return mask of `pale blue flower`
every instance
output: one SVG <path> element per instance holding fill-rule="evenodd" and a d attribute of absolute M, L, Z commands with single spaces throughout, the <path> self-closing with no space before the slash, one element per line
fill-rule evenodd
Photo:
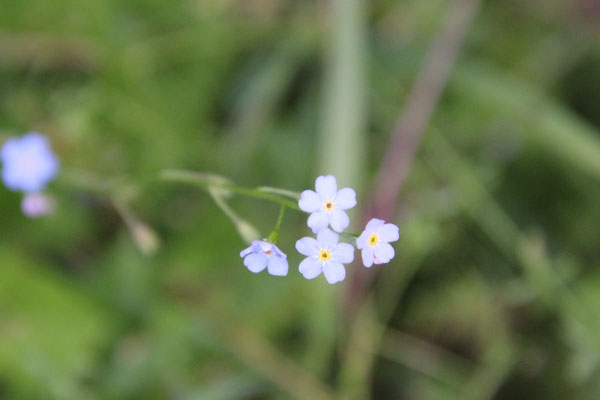
<path fill-rule="evenodd" d="M 51 180 L 54 179 L 59 169 L 59 164 L 56 155 L 52 152 L 49 141 L 46 137 L 38 133 L 29 133 L 20 138 L 10 138 L 3 144 L 0 155 L 2 163 L 2 179 L 7 188 L 14 191 L 21 191 L 26 193 L 30 193 L 42 191 Z"/>
<path fill-rule="evenodd" d="M 251 272 L 256 273 L 260 272 L 267 268 L 269 274 L 276 276 L 286 276 L 288 272 L 288 265 L 287 256 L 275 245 L 266 241 L 254 240 L 251 246 L 241 252 L 240 257 L 244 258 L 244 264 Z"/>
<path fill-rule="evenodd" d="M 300 263 L 299 268 L 300 273 L 307 279 L 312 279 L 323 273 L 328 283 L 333 284 L 344 280 L 346 273 L 344 265 L 353 261 L 354 257 L 354 247 L 347 243 L 338 243 L 339 239 L 338 235 L 330 230 L 326 228 L 319 231 L 316 239 L 309 237 L 302 238 L 296 242 L 296 248 L 299 252 L 308 257 Z"/>
<path fill-rule="evenodd" d="M 350 209 L 356 205 L 356 194 L 354 190 L 350 188 L 344 188 L 337 191 L 337 185 L 336 178 L 330 174 L 326 176 L 319 176 L 316 180 L 316 192 L 311 190 L 305 190 L 302 194 L 298 204 L 301 209 L 306 212 L 311 213 L 307 223 L 314 233 L 318 233 L 322 229 L 330 225 L 333 230 L 339 233 L 343 232 L 349 225 L 349 218 L 347 214 L 344 210 Z"/>
<path fill-rule="evenodd" d="M 396 225 L 374 218 L 369 221 L 361 235 L 357 239 L 357 248 L 362 250 L 362 256 L 363 264 L 367 267 L 371 267 L 373 263 L 378 264 L 388 263 L 394 257 L 395 253 L 393 247 L 388 243 L 399 240 L 399 229 Z"/>

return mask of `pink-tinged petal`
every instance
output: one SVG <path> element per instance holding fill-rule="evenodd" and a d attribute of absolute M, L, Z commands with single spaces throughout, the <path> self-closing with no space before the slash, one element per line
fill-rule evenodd
<path fill-rule="evenodd" d="M 296 243 L 295 247 L 299 253 L 305 256 L 312 257 L 316 257 L 320 250 L 319 246 L 317 242 L 314 238 L 308 237 L 304 237 L 306 238 L 299 239 Z"/>
<path fill-rule="evenodd" d="M 370 268 L 373 264 L 374 258 L 373 251 L 372 247 L 368 246 L 366 246 L 362 251 L 362 257 L 363 265 L 368 268 Z"/>
<path fill-rule="evenodd" d="M 329 218 L 330 220 L 329 214 L 325 211 L 320 211 L 310 215 L 307 221 L 307 225 L 312 229 L 313 233 L 317 233 L 321 230 L 329 225 Z"/>
<path fill-rule="evenodd" d="M 363 231 L 360 236 L 356 239 L 356 245 L 358 249 L 361 249 L 367 246 L 368 238 L 369 236 L 367 232 L 365 231 Z"/>
<path fill-rule="evenodd" d="M 331 259 L 334 261 L 345 264 L 352 262 L 354 258 L 354 248 L 351 244 L 345 243 L 339 243 L 336 247 L 331 253 Z"/>
<path fill-rule="evenodd" d="M 332 250 L 337 246 L 340 237 L 329 229 L 323 229 L 318 232 L 317 237 L 317 241 L 320 249 Z"/>
<path fill-rule="evenodd" d="M 369 232 L 369 235 L 374 231 L 376 230 L 385 224 L 385 221 L 381 220 L 382 219 L 372 218 L 367 224 L 365 228 L 365 232 Z"/>
<path fill-rule="evenodd" d="M 307 279 L 313 279 L 320 275 L 322 271 L 322 263 L 314 258 L 307 258 L 301 262 L 299 266 L 299 272 Z"/>
<path fill-rule="evenodd" d="M 268 273 L 275 276 L 286 276 L 288 273 L 288 263 L 286 259 L 272 254 L 268 261 Z"/>
<path fill-rule="evenodd" d="M 343 232 L 349 225 L 350 221 L 348 216 L 346 212 L 338 209 L 334 209 L 330 214 L 330 223 L 333 230 L 339 233 Z"/>
<path fill-rule="evenodd" d="M 390 261 L 394 257 L 395 253 L 393 248 L 390 244 L 386 243 L 378 243 L 374 248 L 374 255 L 376 260 L 380 263 L 386 263 Z"/>
<path fill-rule="evenodd" d="M 25 196 L 22 201 L 21 206 L 22 212 L 27 216 L 31 218 L 37 218 L 45 216 L 51 214 L 55 211 L 56 207 L 56 203 L 53 197 L 49 195 L 38 193 L 30 193 Z"/>
<path fill-rule="evenodd" d="M 302 192 L 300 200 L 298 202 L 300 209 L 306 212 L 312 213 L 321 210 L 323 207 L 324 200 L 315 192 L 311 190 L 306 190 Z"/>
<path fill-rule="evenodd" d="M 390 223 L 388 223 L 379 228 L 379 230 L 378 235 L 380 239 L 386 242 L 393 242 L 398 240 L 399 238 L 399 230 L 398 226 L 395 225 Z"/>
<path fill-rule="evenodd" d="M 344 188 L 339 190 L 336 195 L 334 201 L 335 207 L 344 210 L 349 209 L 357 205 L 356 196 L 356 192 L 351 188 Z"/>
<path fill-rule="evenodd" d="M 331 200 L 335 197 L 337 190 L 337 185 L 336 178 L 332 175 L 325 176 L 319 176 L 316 180 L 316 192 L 321 196 L 323 200 Z"/>
<path fill-rule="evenodd" d="M 267 264 L 267 256 L 263 253 L 252 253 L 244 258 L 244 264 L 251 272 L 256 273 L 260 272 L 266 268 Z"/>
<path fill-rule="evenodd" d="M 346 275 L 345 267 L 340 263 L 332 261 L 327 261 L 323 268 L 323 272 L 328 283 L 333 284 L 344 280 Z"/>

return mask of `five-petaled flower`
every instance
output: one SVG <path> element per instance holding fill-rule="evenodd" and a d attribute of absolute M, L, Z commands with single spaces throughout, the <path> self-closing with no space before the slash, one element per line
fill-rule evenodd
<path fill-rule="evenodd" d="M 46 186 L 57 174 L 59 167 L 58 159 L 51 149 L 49 141 L 46 137 L 38 133 L 29 133 L 20 138 L 11 138 L 6 141 L 2 147 L 0 155 L 3 164 L 2 173 L 2 179 L 7 188 L 14 191 L 21 191 L 27 193 L 33 193 L 43 191 Z"/>
<path fill-rule="evenodd" d="M 288 265 L 287 256 L 274 244 L 264 241 L 256 240 L 252 242 L 251 246 L 241 252 L 240 257 L 244 258 L 244 264 L 251 272 L 256 273 L 260 272 L 267 268 L 269 274 L 277 276 L 286 276 L 288 272 Z"/>
<path fill-rule="evenodd" d="M 354 247 L 347 243 L 338 243 L 339 239 L 338 235 L 330 230 L 326 228 L 319 231 L 316 239 L 309 237 L 302 238 L 296 242 L 296 248 L 299 252 L 308 257 L 299 264 L 299 270 L 306 279 L 312 279 L 323 273 L 328 283 L 333 284 L 344 280 L 346 272 L 343 264 L 352 262 L 354 258 Z"/>
<path fill-rule="evenodd" d="M 344 188 L 337 191 L 337 185 L 336 178 L 330 174 L 326 176 L 319 176 L 316 180 L 316 191 L 308 190 L 303 191 L 300 199 L 298 203 L 300 209 L 311 214 L 307 222 L 308 226 L 316 233 L 330 225 L 333 230 L 339 233 L 348 227 L 349 223 L 349 218 L 344 210 L 350 209 L 356 205 L 356 192 L 351 188 Z"/>
<path fill-rule="evenodd" d="M 374 218 L 369 221 L 361 235 L 356 239 L 357 248 L 362 250 L 362 256 L 363 264 L 367 267 L 371 267 L 373 263 L 378 264 L 388 263 L 394 257 L 395 253 L 393 247 L 388 243 L 399 240 L 399 229 L 396 225 Z"/>

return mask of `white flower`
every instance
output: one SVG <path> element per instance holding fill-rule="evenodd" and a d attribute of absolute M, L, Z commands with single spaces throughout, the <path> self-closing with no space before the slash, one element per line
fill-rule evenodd
<path fill-rule="evenodd" d="M 240 257 L 244 258 L 244 264 L 251 272 L 256 273 L 260 272 L 267 268 L 269 274 L 276 276 L 286 276 L 288 272 L 288 267 L 287 256 L 275 245 L 266 241 L 254 240 L 251 246 L 241 252 Z"/>
<path fill-rule="evenodd" d="M 319 176 L 316 180 L 316 191 L 308 190 L 303 191 L 298 204 L 301 209 L 306 212 L 311 213 L 307 223 L 314 233 L 318 233 L 322 229 L 330 225 L 333 230 L 339 233 L 349 226 L 349 218 L 344 210 L 350 209 L 356 205 L 356 194 L 354 190 L 350 188 L 344 188 L 337 191 L 337 185 L 336 178 L 330 174 L 326 176 Z"/>
<path fill-rule="evenodd" d="M 338 243 L 339 238 L 337 234 L 328 229 L 321 229 L 317 235 L 317 239 L 306 237 L 301 239 L 296 242 L 296 249 L 307 258 L 300 263 L 299 270 L 306 279 L 312 279 L 318 276 L 323 272 L 328 283 L 333 284 L 341 281 L 345 279 L 346 272 L 343 264 L 352 262 L 354 258 L 354 247 L 347 243 Z"/>
<path fill-rule="evenodd" d="M 395 253 L 393 247 L 388 243 L 399 240 L 399 228 L 395 225 L 375 218 L 370 220 L 365 229 L 357 239 L 357 248 L 362 250 L 362 258 L 363 262 L 366 267 L 371 267 L 373 263 L 377 264 L 388 263 L 394 257 Z"/>

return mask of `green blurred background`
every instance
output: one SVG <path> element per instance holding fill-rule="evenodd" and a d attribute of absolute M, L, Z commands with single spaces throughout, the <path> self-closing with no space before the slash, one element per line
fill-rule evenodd
<path fill-rule="evenodd" d="M 375 268 L 383 274 L 371 284 L 365 297 L 348 310 L 349 282 L 361 265 L 348 266 L 348 280 L 332 287 L 321 277 L 307 282 L 296 270 L 301 257 L 292 247 L 297 238 L 309 235 L 304 216 L 290 210 L 282 226 L 280 245 L 291 263 L 286 279 L 248 272 L 238 254 L 246 246 L 233 223 L 202 188 L 156 179 L 162 169 L 177 168 L 216 173 L 248 187 L 267 185 L 298 191 L 312 187 L 317 174 L 334 172 L 342 185 L 356 188 L 360 207 L 369 198 L 377 168 L 427 52 L 448 15 L 467 1 L 419 0 L 144 0 L 0 0 L 0 134 L 2 139 L 35 130 L 48 134 L 62 162 L 61 178 L 49 187 L 59 206 L 55 215 L 31 221 L 19 212 L 20 195 L 0 188 L 0 398 L 12 399 L 600 399 L 600 2 L 593 0 L 489 0 L 480 4 L 398 199 L 398 214 L 391 220 L 402 227 L 394 261 Z M 278 205 L 238 196 L 225 199 L 238 215 L 266 236 L 277 219 Z M 350 228 L 361 231 L 357 209 Z"/>

